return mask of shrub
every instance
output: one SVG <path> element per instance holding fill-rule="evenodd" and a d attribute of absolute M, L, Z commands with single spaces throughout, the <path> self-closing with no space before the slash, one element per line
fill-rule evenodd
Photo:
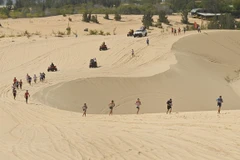
<path fill-rule="evenodd" d="M 24 16 L 22 12 L 17 11 L 13 11 L 9 13 L 9 16 L 12 18 L 23 18 Z"/>
<path fill-rule="evenodd" d="M 116 12 L 114 18 L 116 21 L 120 21 L 121 19 L 121 15 Z"/>
<path fill-rule="evenodd" d="M 67 33 L 67 35 L 70 35 L 71 33 L 71 27 L 69 25 L 66 29 Z"/>
<path fill-rule="evenodd" d="M 98 18 L 97 20 L 97 15 L 92 15 L 91 20 L 91 21 L 95 23 L 99 23 Z"/>
<path fill-rule="evenodd" d="M 91 35 L 98 35 L 98 31 L 96 30 L 90 30 L 89 33 Z"/>
<path fill-rule="evenodd" d="M 106 35 L 111 35 L 110 32 L 106 32 L 105 36 Z"/>
<path fill-rule="evenodd" d="M 104 19 L 110 20 L 109 19 L 109 14 L 107 13 L 105 13 Z"/>
<path fill-rule="evenodd" d="M 101 29 L 99 32 L 99 35 L 104 35 L 104 33 Z"/>
<path fill-rule="evenodd" d="M 7 15 L 3 14 L 0 13 L 0 19 L 7 19 L 9 17 Z"/>
<path fill-rule="evenodd" d="M 41 35 L 41 32 L 39 31 L 37 31 L 33 34 L 37 35 Z"/>
<path fill-rule="evenodd" d="M 24 33 L 23 32 L 24 36 L 29 36 L 30 34 L 26 29 Z"/>
<path fill-rule="evenodd" d="M 154 26 L 160 28 L 162 28 L 162 23 L 158 21 Z"/>

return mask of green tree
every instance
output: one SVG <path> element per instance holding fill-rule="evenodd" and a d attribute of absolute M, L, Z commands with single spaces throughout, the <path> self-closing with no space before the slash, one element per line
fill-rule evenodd
<path fill-rule="evenodd" d="M 189 23 L 188 18 L 188 10 L 183 10 L 181 15 L 182 17 L 182 18 L 181 22 L 185 24 L 188 24 Z"/>
<path fill-rule="evenodd" d="M 145 26 L 148 30 L 151 25 L 152 27 L 153 17 L 152 19 L 153 15 L 149 10 L 147 13 L 143 15 L 142 22 L 144 26 Z"/>
<path fill-rule="evenodd" d="M 2 0 L 0 0 L 0 5 L 3 5 L 4 1 Z"/>
<path fill-rule="evenodd" d="M 240 10 L 240 0 L 233 0 L 233 4 L 235 9 L 238 10 Z"/>
<path fill-rule="evenodd" d="M 208 27 L 210 29 L 235 29 L 235 26 L 236 22 L 234 18 L 231 14 L 227 14 L 219 16 L 219 18 L 215 17 L 212 21 L 209 22 Z"/>
<path fill-rule="evenodd" d="M 114 18 L 116 21 L 120 21 L 121 19 L 121 15 L 120 14 L 116 12 Z"/>
<path fill-rule="evenodd" d="M 166 4 L 167 2 L 175 12 L 181 11 L 186 9 L 190 9 L 188 10 L 195 8 L 196 6 L 196 1 L 194 0 L 166 0 Z"/>
<path fill-rule="evenodd" d="M 227 0 L 202 0 L 202 4 L 203 8 L 207 9 L 211 12 L 217 13 L 218 12 L 228 12 L 232 9 L 228 6 L 233 3 L 231 2 L 233 1 Z"/>
<path fill-rule="evenodd" d="M 169 21 L 165 11 L 160 11 L 159 14 L 158 22 L 165 23 L 165 24 L 169 24 Z"/>
<path fill-rule="evenodd" d="M 85 11 L 82 16 L 82 21 L 86 22 L 90 22 L 90 20 L 88 16 L 88 12 L 86 11 Z"/>
<path fill-rule="evenodd" d="M 11 10 L 13 5 L 13 1 L 11 0 L 7 0 L 6 7 L 9 9 L 7 10 Z"/>
<path fill-rule="evenodd" d="M 90 22 L 91 21 L 95 23 L 99 23 L 98 18 L 97 20 L 97 15 L 92 15 L 91 18 Z"/>

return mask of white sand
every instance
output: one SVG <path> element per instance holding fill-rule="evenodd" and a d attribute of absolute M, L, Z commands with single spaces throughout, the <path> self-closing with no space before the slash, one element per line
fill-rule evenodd
<path fill-rule="evenodd" d="M 146 46 L 145 38 L 139 38 L 125 37 L 130 28 L 137 29 L 141 24 L 141 16 L 126 16 L 122 19 L 126 22 L 116 22 L 104 20 L 99 16 L 101 25 L 87 24 L 80 21 L 81 16 L 73 15 L 72 29 L 78 31 L 78 38 L 73 37 L 57 38 L 51 36 L 52 30 L 59 30 L 64 31 L 67 25 L 67 18 L 60 16 L 46 18 L 30 19 L 4 20 L 2 24 L 5 28 L 0 28 L 0 33 L 13 34 L 19 34 L 26 30 L 33 32 L 40 31 L 43 36 L 23 37 L 12 37 L 0 39 L 0 141 L 0 159 L 15 160 L 45 160 L 114 159 L 185 159 L 238 160 L 240 156 L 239 152 L 240 142 L 239 130 L 240 126 L 239 109 L 240 84 L 238 73 L 233 71 L 240 69 L 240 35 L 239 31 L 205 31 L 199 35 L 195 32 L 190 32 L 185 35 L 176 36 L 170 35 L 170 30 L 162 33 L 160 29 L 154 28 L 149 34 L 150 46 Z M 51 62 L 55 63 L 60 70 L 55 73 L 46 73 L 46 82 L 34 84 L 30 87 L 26 82 L 25 77 L 27 73 L 31 75 L 46 71 L 47 67 Z M 110 32 L 116 27 L 117 35 L 107 36 L 86 36 L 82 30 L 86 28 L 97 28 Z M 13 77 L 24 80 L 23 90 L 18 92 L 17 99 L 13 100 L 11 89 Z M 224 102 L 222 114 L 216 115 L 216 104 L 215 100 L 219 95 L 223 96 Z M 157 112 L 166 112 L 166 100 L 171 97 L 174 103 L 172 116 Z M 117 106 L 113 114 L 122 114 L 109 117 L 107 105 L 111 99 L 115 99 Z M 73 111 L 80 111 L 84 101 L 89 105 L 88 113 L 99 113 L 90 115 L 83 119 L 80 112 L 69 112 Z M 142 100 L 143 104 L 140 113 L 146 114 L 135 115 L 136 109 L 133 104 L 138 97 Z M 100 68 L 88 69 L 89 58 L 97 58 Z M 30 91 L 31 96 L 29 105 L 25 104 L 23 96 L 26 89 Z M 101 52 L 97 49 L 104 40 L 110 49 Z M 180 17 L 170 16 L 171 22 L 175 24 L 179 24 Z M 136 57 L 131 58 L 131 48 L 135 49 Z M 199 111 L 197 112 L 183 112 L 181 111 Z M 230 79 L 230 84 L 224 79 Z M 178 41 L 181 37 L 189 36 Z"/>

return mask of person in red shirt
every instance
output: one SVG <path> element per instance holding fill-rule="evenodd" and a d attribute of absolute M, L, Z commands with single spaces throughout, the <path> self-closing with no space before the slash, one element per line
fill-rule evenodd
<path fill-rule="evenodd" d="M 28 103 L 28 99 L 30 96 L 29 92 L 27 91 L 29 90 L 26 90 L 25 95 L 26 103 Z"/>
<path fill-rule="evenodd" d="M 13 80 L 14 84 L 15 84 L 17 80 L 15 76 Z"/>

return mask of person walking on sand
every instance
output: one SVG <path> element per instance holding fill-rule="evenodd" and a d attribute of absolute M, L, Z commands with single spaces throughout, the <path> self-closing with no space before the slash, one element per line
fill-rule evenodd
<path fill-rule="evenodd" d="M 197 28 L 199 34 L 200 32 L 201 34 L 201 28 L 199 24 Z"/>
<path fill-rule="evenodd" d="M 33 79 L 34 79 L 34 83 L 38 82 L 37 81 L 37 78 L 36 74 L 34 74 Z"/>
<path fill-rule="evenodd" d="M 20 89 L 22 89 L 22 85 L 23 83 L 21 79 L 20 79 L 19 83 Z"/>
<path fill-rule="evenodd" d="M 147 37 L 146 42 L 149 47 L 149 39 Z"/>
<path fill-rule="evenodd" d="M 178 31 L 178 35 L 182 34 L 181 33 L 181 28 L 179 26 Z"/>
<path fill-rule="evenodd" d="M 31 86 L 32 77 L 30 75 L 28 78 L 28 82 Z"/>
<path fill-rule="evenodd" d="M 175 28 L 174 30 L 174 36 L 178 35 L 177 34 L 177 30 Z"/>
<path fill-rule="evenodd" d="M 219 96 L 219 99 L 218 97 L 216 101 L 217 101 L 218 110 L 218 114 L 220 114 L 221 109 L 223 101 L 222 96 Z"/>
<path fill-rule="evenodd" d="M 134 57 L 134 49 L 132 49 L 132 57 Z"/>
<path fill-rule="evenodd" d="M 29 76 L 27 73 L 26 78 L 27 83 L 28 82 Z"/>
<path fill-rule="evenodd" d="M 186 31 L 186 27 L 184 27 L 183 29 L 184 35 Z"/>
<path fill-rule="evenodd" d="M 167 110 L 166 114 L 169 114 L 167 113 L 171 114 L 172 110 L 172 99 L 169 99 L 167 102 Z"/>
<path fill-rule="evenodd" d="M 86 112 L 88 107 L 87 106 L 85 102 L 82 108 L 83 110 L 83 115 L 81 115 L 86 117 Z"/>
<path fill-rule="evenodd" d="M 136 104 L 137 112 L 138 115 L 140 109 L 141 103 L 140 99 L 138 97 L 137 100 L 135 104 Z"/>
<path fill-rule="evenodd" d="M 28 105 L 28 99 L 30 96 L 29 92 L 27 91 L 29 90 L 26 90 L 25 95 L 26 102 Z"/>
<path fill-rule="evenodd" d="M 109 107 L 110 111 L 109 116 L 113 114 L 113 109 L 115 106 L 115 104 L 113 100 L 112 100 L 109 105 Z"/>
<path fill-rule="evenodd" d="M 17 93 L 17 91 L 14 86 L 13 90 L 13 94 L 14 100 L 15 100 Z"/>

